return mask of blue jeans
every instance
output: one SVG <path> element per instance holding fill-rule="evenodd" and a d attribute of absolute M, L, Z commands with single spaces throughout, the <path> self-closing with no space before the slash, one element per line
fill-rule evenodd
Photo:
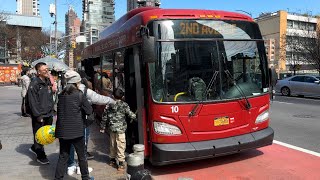
<path fill-rule="evenodd" d="M 77 166 L 77 164 L 74 157 L 75 155 L 75 150 L 73 145 L 71 145 L 70 150 L 70 152 L 68 162 L 68 167 L 75 166 Z M 90 133 L 89 127 L 85 128 L 84 134 L 86 135 L 84 135 L 85 141 L 85 146 L 84 151 L 85 149 L 85 154 L 86 156 L 88 142 Z"/>

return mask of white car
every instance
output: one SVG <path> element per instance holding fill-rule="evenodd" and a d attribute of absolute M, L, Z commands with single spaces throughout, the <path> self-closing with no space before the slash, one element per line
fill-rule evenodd
<path fill-rule="evenodd" d="M 280 92 L 281 94 L 285 96 L 296 95 L 308 96 L 315 97 L 320 97 L 320 80 L 319 76 L 305 75 L 296 75 L 282 80 L 278 80 L 278 81 L 275 88 L 276 92 Z"/>

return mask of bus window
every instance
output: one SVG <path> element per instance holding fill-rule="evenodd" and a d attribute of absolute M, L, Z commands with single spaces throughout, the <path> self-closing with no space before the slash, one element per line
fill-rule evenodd
<path fill-rule="evenodd" d="M 123 91 L 125 92 L 125 87 L 124 70 L 124 52 L 119 52 L 121 51 L 117 52 L 116 52 L 115 56 L 114 73 L 114 78 L 113 76 L 114 81 L 113 84 L 115 88 L 119 88 Z"/>
<path fill-rule="evenodd" d="M 109 55 L 103 55 L 102 58 L 102 69 L 100 79 L 100 93 L 103 95 L 112 96 L 113 90 L 113 86 L 111 77 L 113 76 L 113 70 L 112 72 L 113 66 L 113 58 L 112 54 L 107 54 Z"/>

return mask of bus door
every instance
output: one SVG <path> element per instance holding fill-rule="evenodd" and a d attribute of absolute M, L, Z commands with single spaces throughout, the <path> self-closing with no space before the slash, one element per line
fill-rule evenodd
<path fill-rule="evenodd" d="M 125 100 L 128 104 L 133 112 L 137 112 L 137 122 L 128 123 L 127 134 L 127 151 L 131 152 L 133 144 L 144 144 L 144 128 L 142 117 L 142 113 L 144 101 L 143 93 L 142 80 L 141 74 L 142 64 L 140 56 L 140 49 L 137 45 L 135 47 L 127 49 L 124 54 L 124 68 L 125 90 Z"/>

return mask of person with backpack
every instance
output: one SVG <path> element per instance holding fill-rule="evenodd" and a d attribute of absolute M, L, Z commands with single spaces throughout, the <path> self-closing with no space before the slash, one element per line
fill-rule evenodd
<path fill-rule="evenodd" d="M 83 78 L 81 78 L 80 74 L 74 71 L 70 70 L 68 71 L 67 71 L 65 76 L 72 77 L 80 78 L 81 82 L 79 86 L 79 90 L 83 92 L 85 97 L 87 98 L 90 104 L 99 105 L 106 105 L 115 104 L 115 102 L 112 98 L 98 94 L 96 92 L 89 88 L 85 85 L 87 80 L 85 75 L 82 72 Z M 74 149 L 75 148 L 71 147 L 70 154 L 68 162 L 68 166 L 67 175 L 71 175 L 76 172 L 78 168 L 74 158 Z M 88 153 L 87 149 L 89 137 L 89 127 L 88 127 L 86 128 L 85 129 L 85 145 L 86 143 L 85 150 L 85 154 L 86 152 L 87 159 L 93 159 L 94 157 L 89 153 Z M 93 170 L 90 167 L 89 170 Z"/>
<path fill-rule="evenodd" d="M 59 180 L 64 178 L 65 171 L 67 167 L 67 164 L 69 157 L 71 145 L 73 145 L 76 150 L 78 157 L 82 180 L 89 180 L 94 179 L 89 174 L 87 159 L 85 152 L 85 143 L 84 130 L 87 123 L 87 116 L 92 114 L 93 110 L 90 104 L 84 94 L 79 89 L 81 78 L 75 71 L 69 71 L 65 73 L 65 77 L 67 84 L 62 92 L 58 96 L 59 99 L 57 107 L 57 120 L 56 124 L 55 137 L 59 139 L 60 145 L 59 159 L 56 168 L 55 176 L 55 180 Z"/>
<path fill-rule="evenodd" d="M 53 98 L 52 85 L 49 79 L 49 71 L 48 66 L 44 63 L 41 62 L 36 64 L 35 69 L 37 72 L 37 76 L 33 78 L 29 86 L 26 97 L 26 105 L 27 103 L 26 109 L 27 113 L 31 115 L 32 122 L 32 126 L 34 138 L 34 143 L 29 150 L 31 152 L 37 156 L 37 161 L 42 164 L 49 164 L 49 160 L 48 160 L 44 150 L 43 145 L 36 142 L 35 137 L 37 130 L 43 126 L 48 125 L 52 125 L 54 112 L 53 111 L 54 105 Z"/>

